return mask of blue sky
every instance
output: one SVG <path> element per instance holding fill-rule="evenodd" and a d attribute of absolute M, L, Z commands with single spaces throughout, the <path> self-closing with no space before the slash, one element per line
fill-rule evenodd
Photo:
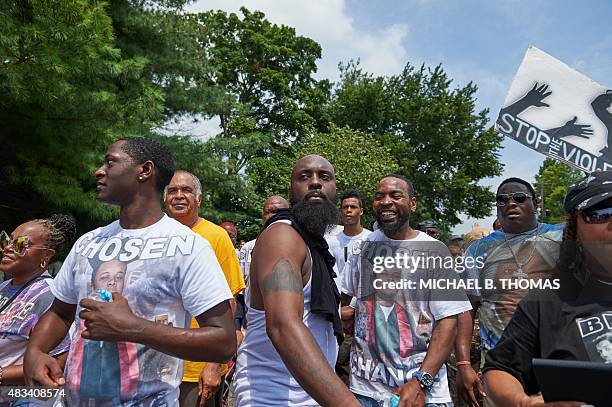
<path fill-rule="evenodd" d="M 337 63 L 350 59 L 360 59 L 365 69 L 376 74 L 397 74 L 407 62 L 417 66 L 423 63 L 430 66 L 440 64 L 459 87 L 472 81 L 479 87 L 477 105 L 479 109 L 490 108 L 491 123 L 497 115 L 516 71 L 528 46 L 532 44 L 605 86 L 612 87 L 612 1 L 600 0 L 587 2 L 506 0 L 493 1 L 425 0 L 379 0 L 375 1 L 359 0 L 199 0 L 187 8 L 191 11 L 215 9 L 237 12 L 240 6 L 263 11 L 271 22 L 295 27 L 298 34 L 305 35 L 320 43 L 323 49 L 323 57 L 319 64 L 318 77 L 337 79 Z M 501 162 L 505 165 L 503 177 L 482 180 L 481 185 L 496 186 L 504 177 L 517 176 L 532 181 L 545 157 L 511 140 L 506 140 L 501 151 Z M 455 228 L 455 233 L 466 233 L 475 220 L 462 218 L 466 220 Z M 490 226 L 494 217 L 479 220 L 483 226 Z"/>

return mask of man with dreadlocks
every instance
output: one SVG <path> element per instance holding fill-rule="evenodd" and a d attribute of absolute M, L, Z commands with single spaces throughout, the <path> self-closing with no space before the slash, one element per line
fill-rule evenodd
<path fill-rule="evenodd" d="M 559 262 L 556 268 L 560 282 L 559 289 L 536 292 L 532 291 L 519 305 L 497 345 L 488 355 L 484 369 L 489 396 L 497 405 L 528 406 L 548 406 L 538 394 L 541 389 L 534 373 L 532 362 L 533 358 L 574 360 L 603 364 L 612 363 L 610 356 L 612 333 L 612 226 L 612 171 L 596 171 L 569 188 L 564 201 L 566 221 Z M 553 404 L 559 407 L 570 407 L 586 405 L 610 405 L 610 392 L 608 387 L 607 398 L 599 385 L 591 386 L 567 386 L 563 399 L 583 401 L 558 401 Z"/>

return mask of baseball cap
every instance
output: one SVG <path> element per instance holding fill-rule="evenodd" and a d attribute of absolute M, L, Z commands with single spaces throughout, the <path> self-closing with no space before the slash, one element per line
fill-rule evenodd
<path fill-rule="evenodd" d="M 426 220 L 418 224 L 417 229 L 433 228 L 437 228 L 439 227 L 437 223 L 432 220 Z"/>
<path fill-rule="evenodd" d="M 569 213 L 575 210 L 581 211 L 594 206 L 612 197 L 612 171 L 604 171 L 598 170 L 590 174 L 568 189 L 564 202 L 565 213 Z"/>

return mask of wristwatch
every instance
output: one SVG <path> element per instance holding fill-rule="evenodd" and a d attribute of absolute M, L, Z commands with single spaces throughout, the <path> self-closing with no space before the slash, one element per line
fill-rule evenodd
<path fill-rule="evenodd" d="M 429 373 L 421 371 L 415 371 L 412 375 L 412 377 L 417 379 L 420 386 L 424 389 L 428 391 L 430 391 L 435 381 L 434 379 Z"/>

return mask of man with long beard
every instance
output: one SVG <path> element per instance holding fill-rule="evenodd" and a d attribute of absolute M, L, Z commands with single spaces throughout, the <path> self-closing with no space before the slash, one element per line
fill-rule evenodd
<path fill-rule="evenodd" d="M 338 211 L 335 204 L 336 194 L 335 170 L 328 160 L 318 155 L 309 155 L 299 160 L 291 173 L 290 210 L 281 210 L 265 224 L 265 228 L 258 238 L 252 253 L 250 287 L 246 300 L 248 329 L 238 354 L 235 381 L 236 404 L 240 406 L 358 406 L 357 401 L 333 371 L 337 353 L 337 337 L 342 335 L 338 311 L 339 295 L 333 280 L 333 260 L 323 236 L 330 225 L 337 225 Z"/>
<path fill-rule="evenodd" d="M 399 282 L 402 275 L 395 267 L 386 266 L 384 271 L 365 270 L 362 265 L 369 260 L 367 253 L 389 251 L 416 253 L 443 253 L 439 248 L 443 244 L 425 233 L 411 228 L 409 222 L 411 214 L 416 211 L 416 200 L 412 183 L 401 175 L 389 175 L 379 181 L 374 197 L 373 212 L 379 228 L 367 237 L 359 252 L 349 258 L 343 275 L 342 294 L 343 308 L 347 307 L 353 297 L 357 299 L 354 320 L 354 334 L 350 360 L 350 387 L 363 407 L 378 406 L 391 396 L 395 389 L 400 395 L 399 406 L 452 406 L 447 379 L 445 362 L 449 354 L 456 334 L 457 316 L 471 308 L 466 296 L 458 291 L 451 297 L 442 298 L 432 290 L 421 287 L 417 290 L 387 289 L 376 285 L 375 278 L 388 282 Z M 422 267 L 425 273 L 439 272 L 434 268 Z M 345 320 L 345 330 L 353 321 Z M 386 262 L 389 258 L 377 256 Z"/>

